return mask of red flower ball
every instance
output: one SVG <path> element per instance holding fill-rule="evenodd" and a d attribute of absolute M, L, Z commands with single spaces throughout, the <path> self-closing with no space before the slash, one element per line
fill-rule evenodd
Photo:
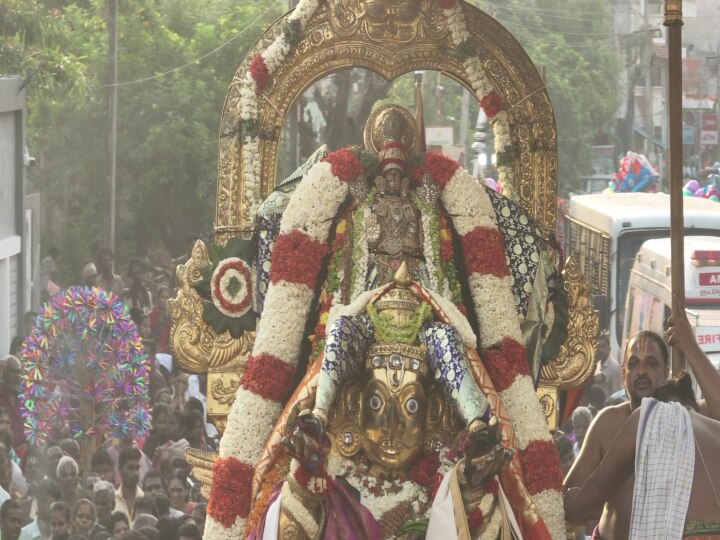
<path fill-rule="evenodd" d="M 314 240 L 301 231 L 296 230 L 289 233 L 279 235 L 272 253 L 270 278 L 272 283 L 283 281 L 299 284 L 303 284 L 314 289 L 321 266 L 322 261 L 328 250 L 327 243 Z"/>
<path fill-rule="evenodd" d="M 457 169 L 458 169 L 459 165 L 456 161 L 442 154 L 433 152 L 425 155 L 423 167 L 426 172 L 430 173 L 436 184 L 443 188 L 448 184 Z"/>
<path fill-rule="evenodd" d="M 258 53 L 250 64 L 250 73 L 256 84 L 257 92 L 262 91 L 268 83 L 271 78 L 263 57 Z"/>
<path fill-rule="evenodd" d="M 456 0 L 438 0 L 438 5 L 443 9 L 451 9 L 455 6 L 456 2 Z"/>
<path fill-rule="evenodd" d="M 217 458 L 213 465 L 213 483 L 207 509 L 207 513 L 226 527 L 232 526 L 238 516 L 245 517 L 249 514 L 251 499 L 251 487 L 254 470 L 252 466 L 233 457 Z"/>
<path fill-rule="evenodd" d="M 506 103 L 500 94 L 496 91 L 492 91 L 481 100 L 481 107 L 489 119 L 494 118 L 499 113 L 506 109 Z"/>
<path fill-rule="evenodd" d="M 348 183 L 353 181 L 360 175 L 364 174 L 364 169 L 357 155 L 350 147 L 340 149 L 326 156 L 323 161 L 330 163 L 332 173 L 342 181 Z"/>
<path fill-rule="evenodd" d="M 269 354 L 261 354 L 257 356 L 250 356 L 241 380 L 242 387 L 268 400 L 282 403 L 288 398 L 293 389 L 292 385 L 296 369 L 291 365 Z"/>
<path fill-rule="evenodd" d="M 498 277 L 505 277 L 509 273 L 506 256 L 504 239 L 502 233 L 496 229 L 485 227 L 478 227 L 460 237 L 466 268 L 469 274 L 477 273 L 481 275 L 492 275 Z"/>
<path fill-rule="evenodd" d="M 485 517 L 482 512 L 479 506 L 471 511 L 468 515 L 468 524 L 472 532 L 477 533 L 485 522 Z"/>
<path fill-rule="evenodd" d="M 518 375 L 529 375 L 529 369 L 526 350 L 524 346 L 510 337 L 505 337 L 498 347 L 486 348 L 484 360 L 485 365 L 495 388 L 499 393 L 510 387 Z"/>
<path fill-rule="evenodd" d="M 560 460 L 559 455 L 554 443 L 551 441 L 540 441 L 536 440 L 531 442 L 524 450 L 520 452 L 520 459 L 525 479 L 525 483 L 529 493 L 533 495 L 546 490 L 561 490 L 563 482 L 563 474 L 560 465 Z"/>

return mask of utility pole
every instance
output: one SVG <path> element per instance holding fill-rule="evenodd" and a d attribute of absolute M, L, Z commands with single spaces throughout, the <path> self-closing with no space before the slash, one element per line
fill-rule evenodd
<path fill-rule="evenodd" d="M 643 61 L 644 71 L 645 121 L 646 136 L 645 143 L 645 154 L 650 155 L 653 145 L 652 140 L 654 136 L 654 119 L 653 115 L 654 109 L 654 102 L 651 81 L 652 34 L 650 28 L 648 16 L 648 6 L 646 1 L 643 8 Z"/>
<path fill-rule="evenodd" d="M 668 72 L 669 136 L 669 176 L 671 219 L 671 284 L 673 296 L 672 314 L 677 317 L 685 308 L 684 247 L 683 184 L 682 99 L 682 0 L 666 0 L 664 24 L 667 28 L 668 52 L 669 67 Z M 685 360 L 677 347 L 672 347 L 672 375 L 677 376 L 685 367 Z"/>
<path fill-rule="evenodd" d="M 109 222 L 106 229 L 106 246 L 115 251 L 116 182 L 116 160 L 117 110 L 117 0 L 108 0 L 108 66 L 109 70 L 108 83 L 108 110 L 109 124 L 108 128 L 109 180 L 109 210 L 107 214 Z"/>

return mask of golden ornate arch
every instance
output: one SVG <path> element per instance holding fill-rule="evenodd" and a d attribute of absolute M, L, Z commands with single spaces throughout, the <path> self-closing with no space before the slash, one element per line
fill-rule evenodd
<path fill-rule="evenodd" d="M 258 97 L 257 126 L 261 138 L 258 147 L 260 186 L 255 198 L 265 199 L 274 188 L 278 148 L 285 118 L 292 104 L 314 82 L 338 70 L 360 67 L 372 70 L 389 80 L 416 69 L 441 71 L 474 92 L 450 34 L 447 19 L 437 0 L 322 0 L 302 31 L 299 42 L 276 69 Z M 545 230 L 555 231 L 557 187 L 557 134 L 554 114 L 544 80 L 517 40 L 500 23 L 474 6 L 460 2 L 475 53 L 492 85 L 507 105 L 508 125 L 515 152 L 511 166 L 516 187 L 514 197 Z M 199 268 L 209 263 L 206 247 L 199 241 L 189 262 L 177 269 L 180 292 L 167 304 L 173 324 L 172 343 L 183 369 L 198 372 L 209 371 L 213 389 L 208 394 L 209 411 L 221 427 L 255 336 L 248 332 L 236 341 L 227 332 L 219 335 L 202 320 L 202 301 L 191 284 L 199 279 Z M 269 47 L 282 32 L 290 12 L 273 23 L 249 51 L 235 73 L 225 100 L 220 130 L 216 212 L 214 227 L 216 242 L 221 243 L 234 236 L 250 237 L 253 227 L 252 203 L 248 198 L 242 148 L 241 91 L 254 57 Z M 571 314 L 568 340 L 558 359 L 544 369 L 540 393 L 550 426 L 556 425 L 557 389 L 579 384 L 594 372 L 594 345 L 598 319 L 587 301 L 590 288 L 571 262 L 565 276 Z"/>
<path fill-rule="evenodd" d="M 359 67 L 373 70 L 389 80 L 414 70 L 437 70 L 453 78 L 472 91 L 470 82 L 451 38 L 446 18 L 436 0 L 327 0 L 322 2 L 304 29 L 299 43 L 273 75 L 271 81 L 259 98 L 259 112 L 261 176 L 260 197 L 265 198 L 274 187 L 278 146 L 285 118 L 292 103 L 315 81 L 338 70 Z M 512 167 L 517 188 L 516 200 L 543 226 L 554 231 L 556 216 L 557 173 L 557 134 L 553 110 L 543 79 L 517 40 L 493 18 L 471 5 L 461 3 L 475 51 L 491 81 L 507 104 L 511 135 L 518 151 Z M 266 49 L 281 31 L 288 14 L 279 19 L 259 38 L 237 70 L 227 94 L 221 121 L 215 231 L 219 242 L 230 236 L 247 234 L 253 223 L 243 184 L 242 141 L 240 114 L 241 87 L 255 54 Z"/>

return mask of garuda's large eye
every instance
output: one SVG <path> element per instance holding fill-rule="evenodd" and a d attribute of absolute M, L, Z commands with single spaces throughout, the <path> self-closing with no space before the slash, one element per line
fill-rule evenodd
<path fill-rule="evenodd" d="M 379 395 L 375 394 L 371 396 L 369 401 L 369 405 L 372 410 L 376 411 L 380 410 L 383 404 L 383 400 L 382 399 Z"/>
<path fill-rule="evenodd" d="M 412 397 L 406 401 L 405 406 L 406 410 L 411 414 L 416 414 L 419 409 L 419 403 L 417 399 L 418 398 Z"/>

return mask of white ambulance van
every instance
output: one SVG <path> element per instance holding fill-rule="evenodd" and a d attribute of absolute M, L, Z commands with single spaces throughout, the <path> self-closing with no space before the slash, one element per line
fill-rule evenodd
<path fill-rule="evenodd" d="M 698 343 L 716 368 L 720 368 L 720 238 L 707 236 L 686 237 L 684 243 L 686 312 L 695 332 Z M 665 322 L 671 312 L 672 299 L 671 288 L 671 238 L 647 240 L 638 252 L 629 280 L 623 342 L 640 330 L 651 330 L 661 334 L 666 330 Z"/>
<path fill-rule="evenodd" d="M 609 330 L 612 354 L 616 358 L 621 358 L 625 306 L 630 272 L 640 247 L 648 240 L 670 236 L 670 197 L 666 194 L 634 193 L 604 193 L 574 196 L 570 201 L 569 210 L 563 225 L 564 239 L 563 246 L 565 256 L 573 256 L 592 286 L 593 306 L 599 311 L 601 328 Z M 711 236 L 720 237 L 720 204 L 703 198 L 685 197 L 683 201 L 684 211 L 685 236 Z"/>

